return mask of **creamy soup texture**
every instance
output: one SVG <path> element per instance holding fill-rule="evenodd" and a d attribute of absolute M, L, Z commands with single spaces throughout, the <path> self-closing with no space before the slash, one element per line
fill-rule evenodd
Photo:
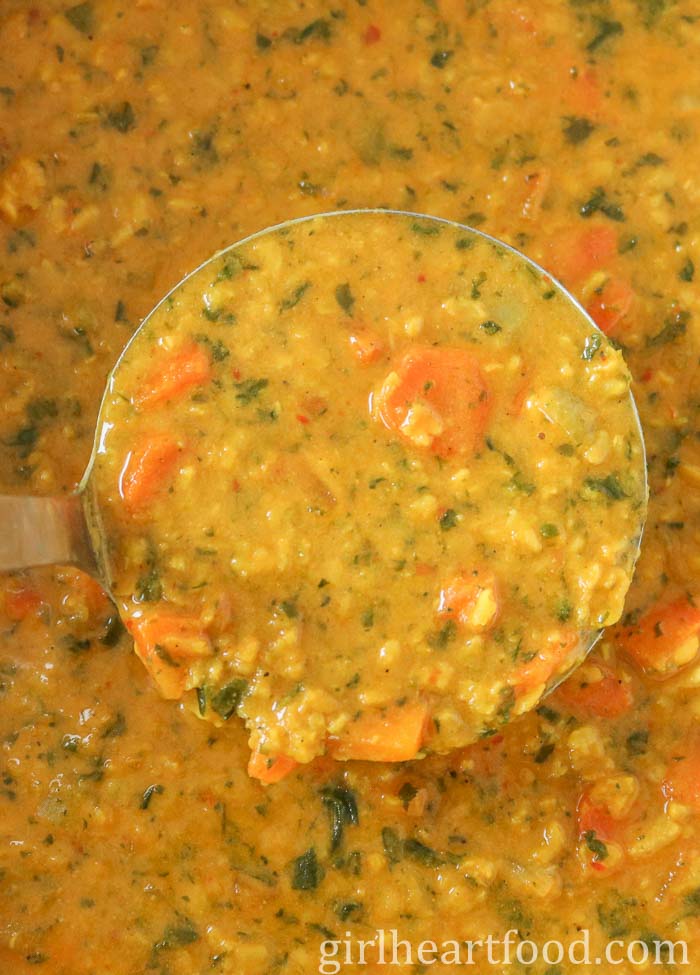
<path fill-rule="evenodd" d="M 248 775 L 251 732 L 236 715 L 213 724 L 180 700 L 165 700 L 133 650 L 134 642 L 100 588 L 72 568 L 6 574 L 0 582 L 0 972 L 18 975 L 306 973 L 318 970 L 321 942 L 395 928 L 409 942 L 500 938 L 512 928 L 519 942 L 571 941 L 588 931 L 592 961 L 480 962 L 479 972 L 567 975 L 608 971 L 594 961 L 608 942 L 686 941 L 691 973 L 700 970 L 700 663 L 700 485 L 698 304 L 700 12 L 691 0 L 389 0 L 305 0 L 89 0 L 79 3 L 3 0 L 0 17 L 0 490 L 52 495 L 74 490 L 88 461 L 102 388 L 125 343 L 161 296 L 218 249 L 282 220 L 334 210 L 383 207 L 428 213 L 477 227 L 521 249 L 572 290 L 627 361 L 646 439 L 651 504 L 639 562 L 621 617 L 574 675 L 535 708 L 472 745 L 412 762 L 343 761 L 322 754 L 267 786 Z M 401 433 L 406 411 L 385 386 L 388 375 L 412 376 L 410 350 L 431 348 L 439 324 L 421 310 L 427 331 L 390 346 L 388 328 L 364 321 L 386 347 L 386 359 L 362 364 L 342 345 L 355 380 L 338 388 L 316 359 L 310 361 L 336 405 L 385 390 L 378 418 L 362 408 L 382 454 L 368 448 L 365 494 L 379 457 L 438 466 L 432 446 L 444 434 L 435 420 L 422 427 L 423 447 Z M 202 375 L 220 378 L 239 411 L 277 411 L 300 439 L 322 437 L 328 421 L 281 395 L 282 360 L 238 363 L 233 325 L 201 316 L 192 332 Z M 336 335 L 359 324 L 336 301 L 335 288 L 347 284 L 359 314 L 365 301 L 350 267 L 319 282 Z M 379 592 L 351 609 L 357 635 L 381 631 L 396 605 Z M 531 526 L 545 554 L 569 537 L 550 516 Z M 168 599 L 179 576 L 196 585 L 210 555 L 160 578 Z M 427 516 L 425 545 L 457 546 L 463 521 L 443 533 Z M 460 466 L 501 465 L 499 485 L 512 477 L 501 455 L 487 449 Z M 469 352 L 505 341 L 505 324 L 489 306 L 484 320 L 503 326 Z M 275 628 L 294 623 L 282 607 L 298 590 L 276 591 Z M 533 474 L 534 494 L 513 493 L 515 508 L 529 513 L 543 483 Z M 629 504 L 594 492 L 603 519 Z M 465 518 L 465 492 L 435 503 Z M 425 575 L 431 614 L 444 579 Z M 286 315 L 301 329 L 309 290 Z M 179 489 L 151 503 L 179 505 Z M 253 550 L 242 544 L 236 556 L 253 565 Z M 542 538 L 541 524 L 552 522 L 560 535 Z M 374 623 L 366 632 L 359 614 L 372 609 Z M 272 433 L 259 422 L 259 451 Z M 528 477 L 529 457 L 511 454 Z M 305 611 L 310 574 L 297 598 Z M 354 971 L 386 971 L 374 961 Z M 419 485 L 413 470 L 402 491 Z"/>
<path fill-rule="evenodd" d="M 546 277 L 503 248 L 458 226 L 401 214 L 354 213 L 297 222 L 232 249 L 205 266 L 159 306 L 118 363 L 100 417 L 99 449 L 90 486 L 97 522 L 107 536 L 106 569 L 140 656 L 166 698 L 188 697 L 200 716 L 226 720 L 238 712 L 245 718 L 254 755 L 249 769 L 268 780 L 325 752 L 344 759 L 402 760 L 451 749 L 494 734 L 507 719 L 533 707 L 549 684 L 579 662 L 597 627 L 619 620 L 638 546 L 645 496 L 643 449 L 623 358 Z"/>

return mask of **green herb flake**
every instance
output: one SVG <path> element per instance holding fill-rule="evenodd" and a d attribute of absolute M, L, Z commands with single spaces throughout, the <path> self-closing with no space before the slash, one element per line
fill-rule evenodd
<path fill-rule="evenodd" d="M 646 754 L 649 740 L 649 731 L 646 729 L 639 729 L 629 734 L 626 740 L 626 749 L 629 755 L 634 757 Z"/>
<path fill-rule="evenodd" d="M 193 922 L 188 918 L 178 918 L 178 923 L 168 926 L 165 930 L 163 936 L 159 941 L 154 944 L 153 949 L 155 951 L 169 950 L 178 947 L 183 947 L 196 942 L 201 938 Z"/>
<path fill-rule="evenodd" d="M 139 803 L 139 808 L 146 811 L 149 807 L 153 796 L 162 794 L 164 791 L 164 787 L 160 784 L 152 784 L 147 787 L 143 794 Z"/>
<path fill-rule="evenodd" d="M 694 262 L 689 257 L 679 272 L 679 279 L 688 282 L 693 282 L 695 271 Z"/>
<path fill-rule="evenodd" d="M 409 782 L 404 782 L 398 793 L 398 796 L 405 810 L 407 809 L 411 802 L 418 794 L 418 789 Z"/>
<path fill-rule="evenodd" d="M 355 300 L 349 284 L 347 283 L 337 285 L 335 292 L 335 299 L 338 304 L 348 316 L 352 317 Z"/>
<path fill-rule="evenodd" d="M 136 119 L 135 114 L 131 105 L 127 100 L 108 109 L 104 117 L 104 125 L 117 131 L 123 134 L 128 132 L 136 126 Z"/>
<path fill-rule="evenodd" d="M 293 292 L 281 301 L 279 305 L 280 313 L 294 308 L 299 303 L 311 286 L 311 282 L 307 280 L 296 287 Z"/>
<path fill-rule="evenodd" d="M 73 27 L 80 32 L 86 35 L 90 35 L 94 32 L 95 22 L 94 7 L 92 2 L 83 2 L 67 9 L 64 16 Z"/>
<path fill-rule="evenodd" d="M 345 786 L 325 786 L 321 791 L 322 802 L 329 815 L 331 832 L 330 851 L 335 852 L 342 844 L 345 826 L 355 826 L 359 824 L 359 816 L 356 798 L 352 790 Z"/>
<path fill-rule="evenodd" d="M 403 843 L 398 834 L 392 827 L 384 827 L 381 832 L 382 842 L 385 855 L 390 863 L 397 863 L 403 858 Z"/>
<path fill-rule="evenodd" d="M 272 44 L 272 40 L 267 36 L 258 32 L 256 35 L 256 45 L 258 50 L 262 51 L 266 50 L 270 48 Z"/>
<path fill-rule="evenodd" d="M 233 383 L 237 391 L 235 399 L 244 405 L 250 404 L 269 384 L 269 380 L 264 377 L 259 379 L 251 379 Z"/>
<path fill-rule="evenodd" d="M 688 324 L 690 321 L 690 313 L 685 310 L 675 312 L 672 316 L 667 318 L 663 327 L 659 332 L 652 336 L 646 338 L 646 348 L 660 347 L 675 341 L 686 333 Z"/>
<path fill-rule="evenodd" d="M 557 537 L 559 533 L 558 527 L 552 523 L 543 523 L 540 527 L 540 535 L 544 538 L 549 539 Z"/>
<path fill-rule="evenodd" d="M 597 30 L 596 34 L 590 42 L 586 46 L 586 50 L 590 53 L 597 51 L 604 43 L 613 37 L 620 35 L 624 32 L 624 28 L 621 22 L 600 18 L 595 18 Z"/>
<path fill-rule="evenodd" d="M 581 353 L 581 358 L 586 361 L 591 361 L 600 349 L 602 344 L 602 336 L 599 332 L 595 332 L 585 338 L 584 347 Z"/>
<path fill-rule="evenodd" d="M 454 55 L 454 51 L 443 49 L 434 52 L 430 59 L 430 64 L 435 68 L 440 70 L 444 69 L 447 64 Z"/>
<path fill-rule="evenodd" d="M 627 498 L 628 494 L 623 489 L 618 479 L 613 473 L 603 478 L 597 478 L 589 477 L 585 479 L 584 484 L 590 490 L 600 493 L 610 500 L 618 501 Z"/>
<path fill-rule="evenodd" d="M 236 678 L 225 685 L 209 697 L 211 706 L 215 713 L 224 720 L 228 720 L 237 710 L 248 687 L 248 682 L 242 678 Z"/>
<path fill-rule="evenodd" d="M 317 857 L 315 849 L 312 847 L 293 861 L 290 866 L 291 870 L 291 887 L 296 890 L 312 890 L 317 888 L 323 879 L 325 872 Z"/>
<path fill-rule="evenodd" d="M 584 836 L 588 849 L 594 854 L 593 859 L 596 862 L 601 862 L 608 858 L 608 849 L 604 842 L 597 838 L 595 831 L 591 830 L 585 832 Z"/>
<path fill-rule="evenodd" d="M 479 328 L 489 335 L 493 335 L 501 331 L 502 327 L 498 324 L 491 320 L 487 320 L 480 324 Z"/>
<path fill-rule="evenodd" d="M 537 764 L 544 764 L 552 755 L 555 749 L 555 743 L 547 743 L 542 745 L 534 755 L 534 762 Z"/>
<path fill-rule="evenodd" d="M 439 520 L 440 527 L 442 531 L 447 531 L 457 526 L 459 522 L 459 517 L 457 512 L 455 509 L 447 508 L 440 517 Z"/>
<path fill-rule="evenodd" d="M 563 120 L 563 133 L 566 141 L 572 145 L 577 145 L 588 139 L 596 127 L 588 118 L 582 117 L 567 116 Z"/>
<path fill-rule="evenodd" d="M 601 213 L 609 219 L 615 222 L 624 222 L 626 218 L 624 212 L 619 204 L 612 202 L 608 197 L 604 188 L 598 187 L 590 198 L 579 207 L 580 216 L 587 219 L 597 213 Z"/>

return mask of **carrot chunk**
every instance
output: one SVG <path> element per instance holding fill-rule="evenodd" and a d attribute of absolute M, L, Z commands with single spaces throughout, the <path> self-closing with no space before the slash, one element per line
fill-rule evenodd
<path fill-rule="evenodd" d="M 462 574 L 457 576 L 441 589 L 439 596 L 438 614 L 448 619 L 452 619 L 466 629 L 477 631 L 486 631 L 495 625 L 499 610 L 499 604 L 495 581 L 492 575 L 483 573 L 479 575 Z"/>
<path fill-rule="evenodd" d="M 402 436 L 415 446 L 427 448 L 442 457 L 477 449 L 483 437 L 490 413 L 490 394 L 477 360 L 467 349 L 416 347 L 404 354 L 372 399 L 372 414 L 390 430 Z"/>
<path fill-rule="evenodd" d="M 546 266 L 569 287 L 580 284 L 595 271 L 606 267 L 618 252 L 618 236 L 615 229 L 606 225 L 595 225 L 582 230 L 577 227 L 561 235 L 550 244 L 550 252 L 546 260 Z"/>
<path fill-rule="evenodd" d="M 169 352 L 159 357 L 147 379 L 144 388 L 136 397 L 136 404 L 143 408 L 152 408 L 176 397 L 184 395 L 191 387 L 209 382 L 211 375 L 211 364 L 209 355 L 202 345 L 192 342 L 175 352 Z"/>
<path fill-rule="evenodd" d="M 620 278 L 610 278 L 587 305 L 587 311 L 602 331 L 607 335 L 612 334 L 619 323 L 629 312 L 634 301 L 635 293 L 628 282 Z"/>
<path fill-rule="evenodd" d="M 345 730 L 341 737 L 328 739 L 328 753 L 334 758 L 340 760 L 356 760 L 390 762 L 408 761 L 416 757 L 427 739 L 430 725 L 430 714 L 426 705 L 420 702 L 403 706 L 395 705 L 383 711 L 365 712 Z"/>
<path fill-rule="evenodd" d="M 4 599 L 5 613 L 10 621 L 19 622 L 32 615 L 36 614 L 43 604 L 40 593 L 32 586 L 27 584 L 13 585 L 6 590 Z"/>
<path fill-rule="evenodd" d="M 364 327 L 358 327 L 349 335 L 349 341 L 351 349 L 360 364 L 368 364 L 378 361 L 384 353 L 384 345 L 381 339 L 376 333 L 369 329 Z"/>
<path fill-rule="evenodd" d="M 632 709 L 633 697 L 630 687 L 615 675 L 611 669 L 598 659 L 591 659 L 579 669 L 556 690 L 554 697 L 562 706 L 582 716 L 593 716 L 605 718 L 619 717 Z"/>
<path fill-rule="evenodd" d="M 615 640 L 620 649 L 646 673 L 661 678 L 670 676 L 696 659 L 700 645 L 700 609 L 684 597 L 669 604 L 653 607 L 634 625 L 616 627 Z"/>
<path fill-rule="evenodd" d="M 579 642 L 579 635 L 574 631 L 564 631 L 551 637 L 544 648 L 519 668 L 510 681 L 515 687 L 516 695 L 522 695 L 549 681 L 551 677 L 562 669 Z"/>
<path fill-rule="evenodd" d="M 275 756 L 268 756 L 259 751 L 253 751 L 250 757 L 247 770 L 250 777 L 256 779 L 265 784 L 272 784 L 278 782 L 292 772 L 299 764 L 293 759 L 283 755 Z"/>
<path fill-rule="evenodd" d="M 135 651 L 152 677 L 163 697 L 167 699 L 177 699 L 184 693 L 188 676 L 187 665 L 193 661 L 209 656 L 212 651 L 209 639 L 201 624 L 196 618 L 169 613 L 162 613 L 139 617 L 133 617 L 125 623 L 134 640 Z"/>
<path fill-rule="evenodd" d="M 154 435 L 143 441 L 129 453 L 126 463 L 121 473 L 119 486 L 121 495 L 127 508 L 132 512 L 148 504 L 162 489 L 172 473 L 182 449 L 175 440 L 167 435 Z"/>
<path fill-rule="evenodd" d="M 662 785 L 663 794 L 668 799 L 673 799 L 682 804 L 700 812 L 700 744 L 695 741 L 684 749 L 685 755 L 669 765 Z"/>

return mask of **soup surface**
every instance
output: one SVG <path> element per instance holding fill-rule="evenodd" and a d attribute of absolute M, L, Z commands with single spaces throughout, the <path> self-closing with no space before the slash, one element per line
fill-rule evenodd
<path fill-rule="evenodd" d="M 342 0 L 326 5 L 314 0 L 150 0 L 83 2 L 4 0 L 0 7 L 0 488 L 6 492 L 50 494 L 74 490 L 88 461 L 102 387 L 124 344 L 161 295 L 217 249 L 280 220 L 335 209 L 382 206 L 425 212 L 471 224 L 521 248 L 566 284 L 625 353 L 645 432 L 651 498 L 642 551 L 620 623 L 607 631 L 591 658 L 538 708 L 471 747 L 409 763 L 337 762 L 324 755 L 268 787 L 248 777 L 249 733 L 237 719 L 215 726 L 158 693 L 105 595 L 73 569 L 56 569 L 3 576 L 0 610 L 0 970 L 15 975 L 299 973 L 317 972 L 322 941 L 350 934 L 354 972 L 387 972 L 372 954 L 359 966 L 357 941 L 394 928 L 408 942 L 501 938 L 514 928 L 518 944 L 590 938 L 590 961 L 544 960 L 504 963 L 503 947 L 473 953 L 478 975 L 561 975 L 645 971 L 643 965 L 595 963 L 611 940 L 635 945 L 637 959 L 660 938 L 686 942 L 689 963 L 676 971 L 700 971 L 700 668 L 697 657 L 700 614 L 699 264 L 700 22 L 692 0 L 518 0 Z M 443 974 L 455 966 L 442 962 L 424 967 Z"/>
<path fill-rule="evenodd" d="M 638 546 L 645 491 L 643 451 L 623 358 L 548 278 L 511 252 L 459 226 L 399 214 L 355 213 L 310 219 L 254 238 L 208 263 L 160 305 L 120 360 L 100 416 L 100 445 L 90 486 L 95 511 L 109 542 L 106 554 L 111 590 L 119 600 L 138 653 L 166 698 L 190 697 L 200 715 L 225 720 L 240 712 L 250 732 L 251 772 L 269 780 L 325 752 L 346 759 L 405 760 L 429 751 L 444 752 L 494 734 L 507 719 L 533 707 L 549 684 L 581 660 L 596 628 L 619 620 Z"/>

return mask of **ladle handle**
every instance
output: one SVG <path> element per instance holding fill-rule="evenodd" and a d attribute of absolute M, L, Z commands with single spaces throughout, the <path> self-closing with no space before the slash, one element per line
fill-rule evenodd
<path fill-rule="evenodd" d="M 95 576 L 99 576 L 94 553 L 90 541 L 82 500 L 78 493 L 62 497 L 0 496 L 0 571 L 14 570 L 52 564 L 74 565 Z"/>

